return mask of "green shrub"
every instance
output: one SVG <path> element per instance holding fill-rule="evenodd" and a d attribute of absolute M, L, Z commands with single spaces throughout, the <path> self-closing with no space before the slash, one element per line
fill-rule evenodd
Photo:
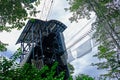
<path fill-rule="evenodd" d="M 76 76 L 76 80 L 96 80 L 88 75 L 82 74 L 78 74 L 80 75 Z"/>

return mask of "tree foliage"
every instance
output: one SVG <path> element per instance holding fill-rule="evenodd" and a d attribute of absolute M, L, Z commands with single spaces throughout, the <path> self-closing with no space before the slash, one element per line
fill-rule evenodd
<path fill-rule="evenodd" d="M 64 72 L 62 72 L 57 76 L 55 76 L 56 72 L 56 68 L 58 65 L 58 64 L 56 61 L 52 67 L 45 66 L 40 69 L 36 68 L 34 65 L 28 64 L 26 63 L 25 65 L 21 66 L 17 63 L 16 64 L 16 59 L 18 59 L 21 53 L 21 51 L 20 47 L 12 57 L 10 60 L 8 60 L 5 58 L 3 58 L 3 61 L 0 61 L 0 80 L 32 80 L 30 79 L 35 80 L 61 80 L 59 79 L 63 80 L 64 76 Z"/>
<path fill-rule="evenodd" d="M 49 67 L 45 65 L 40 69 L 36 68 L 34 65 L 30 64 L 27 63 L 22 66 L 19 65 L 16 61 L 20 56 L 22 52 L 21 49 L 22 48 L 18 48 L 16 52 L 15 52 L 13 56 L 12 55 L 10 60 L 9 60 L 4 57 L 2 61 L 0 61 L 0 80 L 32 80 L 30 79 L 35 80 L 64 80 L 64 74 L 65 76 L 64 72 L 62 72 L 58 75 L 56 75 L 56 69 L 58 65 L 58 63 L 56 62 L 52 65 L 54 66 Z M 69 79 L 72 80 L 72 78 Z"/>
<path fill-rule="evenodd" d="M 1 22 L 0 27 L 0 31 L 6 30 L 7 31 L 14 28 L 21 29 L 25 24 L 25 22 L 24 22 L 28 17 L 29 15 L 33 16 L 38 12 L 35 7 L 35 4 L 32 3 L 35 2 L 36 4 L 37 5 L 38 5 L 40 1 L 38 0 L 16 0 L 18 1 L 14 0 L 0 0 L 0 7 L 1 5 L 0 12 L 0 22 L 1 20 L 0 24 Z"/>
<path fill-rule="evenodd" d="M 7 49 L 5 46 L 9 45 L 7 44 L 6 44 L 0 41 L 0 51 L 6 51 Z"/>
<path fill-rule="evenodd" d="M 36 15 L 36 13 L 40 12 L 36 10 L 36 5 L 37 7 L 40 3 L 40 0 L 0 0 L 0 32 L 5 31 L 11 31 L 11 29 L 18 28 L 16 29 L 20 29 L 25 25 L 25 21 L 31 17 Z M 5 46 L 7 45 L 5 44 L 3 44 L 0 40 L 0 51 L 4 51 L 7 50 Z"/>
<path fill-rule="evenodd" d="M 44 66 L 42 69 L 38 69 L 34 66 L 29 64 L 25 64 L 24 66 L 20 67 L 19 64 L 16 64 L 16 66 L 15 66 L 15 62 L 14 64 L 11 60 L 8 60 L 4 58 L 2 63 L 1 61 L 0 64 L 0 80 L 32 80 L 30 79 L 35 80 L 64 80 L 64 72 L 62 72 L 57 76 L 55 76 L 55 71 L 58 64 L 57 63 L 53 63 L 55 64 L 50 68 L 48 66 Z M 87 75 L 83 74 L 76 76 L 76 80 L 93 80 L 95 79 Z M 69 80 L 73 80 L 71 76 L 69 79 Z M 12 69 L 13 63 L 15 67 L 14 66 L 14 69 L 13 67 Z"/>
<path fill-rule="evenodd" d="M 117 1 L 116 3 L 115 0 L 68 0 L 70 5 L 71 5 L 69 9 L 66 10 L 70 10 L 73 14 L 73 16 L 69 19 L 72 21 L 76 21 L 82 18 L 90 18 L 90 14 L 91 12 L 95 12 L 96 16 L 97 16 L 96 21 L 92 24 L 93 28 L 95 28 L 95 32 L 93 36 L 100 44 L 98 48 L 99 52 L 94 56 L 97 57 L 100 59 L 104 59 L 104 61 L 103 62 L 95 63 L 94 65 L 98 66 L 98 69 L 105 69 L 109 72 L 108 73 L 103 75 L 111 78 L 115 78 L 119 79 L 120 77 L 120 43 L 119 45 L 120 39 L 119 33 L 120 31 L 120 22 L 119 24 L 120 18 L 120 7 Z"/>
<path fill-rule="evenodd" d="M 37 69 L 37 68 L 29 64 L 26 64 L 23 66 L 22 67 L 16 66 L 18 68 L 14 69 L 16 68 L 12 68 L 13 62 L 12 61 L 8 61 L 8 60 L 4 58 L 3 62 L 1 63 L 0 64 L 1 64 L 0 69 L 0 80 L 32 80 L 30 79 L 35 80 L 61 80 L 59 79 L 63 80 L 64 76 L 64 73 L 59 74 L 61 75 L 55 76 L 54 77 L 55 73 L 55 70 L 57 66 L 57 63 L 56 63 L 50 68 L 46 66 L 45 66 L 41 69 Z"/>
<path fill-rule="evenodd" d="M 82 74 L 78 74 L 80 75 L 76 76 L 76 80 L 96 80 L 88 75 Z"/>
<path fill-rule="evenodd" d="M 69 62 L 68 65 L 68 66 L 70 74 L 74 73 L 74 69 L 73 64 L 72 66 Z"/>
<path fill-rule="evenodd" d="M 30 64 L 27 63 L 22 66 L 19 65 L 16 61 L 20 56 L 21 52 L 21 48 L 18 48 L 14 55 L 12 56 L 10 60 L 9 60 L 4 57 L 2 61 L 0 61 L 0 80 L 32 80 L 30 79 L 35 80 L 64 80 L 65 73 L 63 72 L 65 71 L 62 72 L 58 75 L 56 75 L 56 69 L 58 65 L 58 63 L 56 62 L 50 67 L 49 67 L 45 65 L 40 69 L 36 68 L 34 65 Z M 87 75 L 83 74 L 82 74 L 78 76 L 76 76 L 76 80 L 94 80 L 93 78 Z M 73 80 L 72 76 L 70 76 L 68 80 Z M 72 67 L 70 67 L 73 71 L 73 69 L 72 65 L 68 65 Z"/>

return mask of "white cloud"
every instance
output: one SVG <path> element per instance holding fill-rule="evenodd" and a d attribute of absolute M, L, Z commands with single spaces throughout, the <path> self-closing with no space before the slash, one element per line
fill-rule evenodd
<path fill-rule="evenodd" d="M 105 73 L 107 71 L 103 70 L 97 70 L 97 67 L 95 66 L 91 66 L 91 63 L 96 63 L 100 61 L 95 57 L 92 56 L 97 53 L 97 48 L 96 46 L 93 50 L 92 48 L 92 51 L 86 55 L 80 58 L 78 58 L 71 62 L 72 66 L 73 65 L 75 69 L 73 76 L 76 76 L 80 74 L 85 74 L 89 75 L 93 77 L 97 77 L 101 74 Z"/>
<path fill-rule="evenodd" d="M 12 50 L 10 51 L 14 53 L 19 46 L 20 45 L 15 45 L 18 38 L 21 32 L 21 30 L 19 31 L 15 29 L 10 32 L 6 32 L 4 31 L 0 33 L 0 40 L 5 43 L 9 44 L 9 46 L 7 46 L 8 50 Z"/>

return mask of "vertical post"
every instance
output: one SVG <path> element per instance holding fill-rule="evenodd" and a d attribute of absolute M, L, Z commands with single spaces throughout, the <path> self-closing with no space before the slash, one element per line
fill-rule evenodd
<path fill-rule="evenodd" d="M 32 26 L 32 48 L 33 50 L 32 49 L 33 61 L 34 59 L 34 23 Z"/>
<path fill-rule="evenodd" d="M 39 33 L 40 31 L 39 37 L 40 35 L 40 47 L 42 58 L 42 63 L 44 66 L 44 57 L 42 44 L 42 33 L 40 29 Z"/>
<path fill-rule="evenodd" d="M 24 52 L 24 46 L 22 41 L 21 44 L 22 54 L 20 58 L 20 63 L 24 58 L 24 54 L 23 56 Z"/>

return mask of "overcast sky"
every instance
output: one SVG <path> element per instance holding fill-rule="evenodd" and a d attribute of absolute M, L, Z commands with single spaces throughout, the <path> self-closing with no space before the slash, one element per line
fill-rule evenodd
<path fill-rule="evenodd" d="M 48 17 L 48 21 L 49 20 L 53 19 L 58 20 L 65 24 L 68 28 L 64 31 L 64 35 L 65 39 L 66 47 L 68 47 L 73 44 L 76 40 L 89 30 L 90 30 L 91 26 L 91 24 L 90 24 L 80 32 L 79 31 L 89 22 L 91 22 L 85 19 L 79 20 L 79 22 L 78 23 L 72 22 L 74 23 L 69 23 L 71 22 L 67 19 L 71 16 L 71 13 L 67 12 L 65 12 L 64 8 L 69 7 L 69 6 L 66 1 L 67 0 L 54 0 L 53 7 L 52 5 L 51 11 Z M 97 72 L 96 68 L 94 67 L 89 66 L 91 62 L 92 62 L 97 59 L 92 58 L 92 54 L 93 56 L 92 52 L 91 55 L 89 52 L 89 54 L 79 59 L 76 59 L 72 62 L 70 63 L 73 64 L 75 68 L 75 72 L 74 75 L 81 73 L 82 73 L 88 74 L 92 76 L 96 76 L 101 72 Z M 0 33 L 0 39 L 1 41 L 9 44 L 10 45 L 6 48 L 8 48 L 8 52 L 0 52 L 0 53 L 4 53 L 9 57 L 8 53 L 9 55 L 10 53 L 10 55 L 16 51 L 16 50 L 19 46 L 20 45 L 15 45 L 16 42 L 18 38 L 21 33 L 22 30 L 18 31 L 19 30 L 12 30 L 12 32 L 8 33 L 10 32 L 4 32 Z M 95 16 L 93 13 L 91 20 L 93 20 L 94 22 L 95 18 L 94 16 Z M 77 47 L 78 46 L 80 45 L 75 45 L 71 48 L 73 49 Z M 44 2 L 40 3 L 42 4 L 38 9 L 41 9 Z M 39 19 L 41 17 L 40 14 L 39 14 L 37 18 Z M 77 33 L 79 32 L 79 34 L 74 37 L 75 34 Z M 44 16 L 41 18 L 44 19 Z M 44 12 L 43 14 L 45 15 Z M 92 71 L 93 73 L 90 72 Z"/>

